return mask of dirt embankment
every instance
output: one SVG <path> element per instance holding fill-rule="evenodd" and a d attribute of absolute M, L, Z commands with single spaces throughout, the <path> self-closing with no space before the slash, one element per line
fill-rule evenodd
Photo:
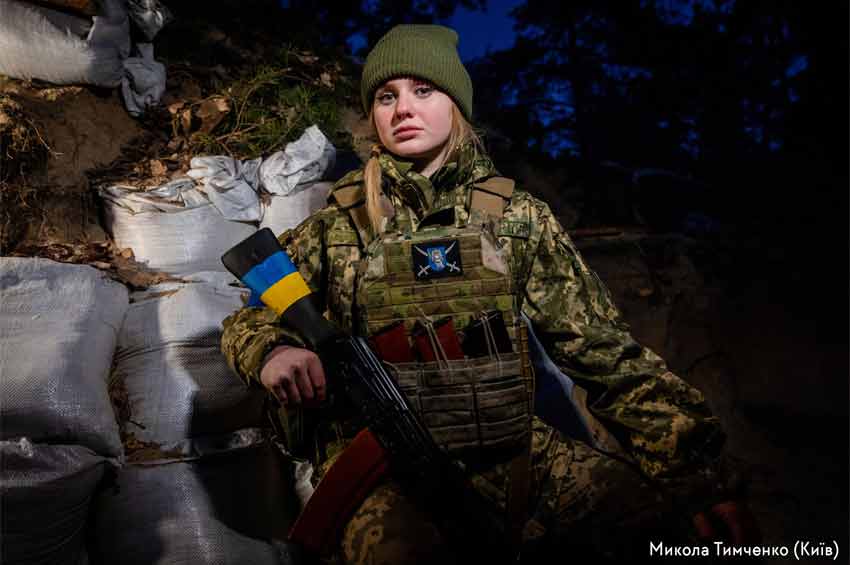
<path fill-rule="evenodd" d="M 0 87 L 0 134 L 4 139 L 2 187 L 3 213 L 0 246 L 4 253 L 13 251 L 20 246 L 60 243 L 103 243 L 108 238 L 98 222 L 98 211 L 86 173 L 98 167 L 106 166 L 118 158 L 127 144 L 140 136 L 143 128 L 126 113 L 117 91 L 98 92 L 82 87 L 62 87 L 38 88 L 18 82 L 8 81 Z"/>

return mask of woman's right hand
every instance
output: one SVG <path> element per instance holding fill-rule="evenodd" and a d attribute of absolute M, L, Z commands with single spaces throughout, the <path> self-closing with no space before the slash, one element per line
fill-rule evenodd
<path fill-rule="evenodd" d="M 319 357 L 313 352 L 306 349 L 290 346 L 277 346 L 266 356 L 260 375 L 261 382 L 283 405 L 304 403 L 311 404 L 315 401 L 321 402 L 325 399 L 326 389 L 325 373 Z"/>

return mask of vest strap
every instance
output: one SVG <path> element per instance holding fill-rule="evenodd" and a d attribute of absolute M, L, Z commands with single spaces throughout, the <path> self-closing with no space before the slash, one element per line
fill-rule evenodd
<path fill-rule="evenodd" d="M 515 551 L 515 555 L 519 555 L 522 545 L 524 528 L 529 516 L 529 500 L 531 488 L 531 453 L 533 438 L 533 425 L 529 419 L 528 436 L 521 452 L 511 461 L 506 513 L 506 532 L 511 546 Z M 535 380 L 528 352 L 528 333 L 527 328 L 523 322 L 518 330 L 519 334 L 518 338 L 520 350 L 525 354 L 523 372 L 529 374 L 531 386 L 529 401 L 531 405 L 530 413 L 534 414 Z"/>
<path fill-rule="evenodd" d="M 366 237 L 370 229 L 370 223 L 366 207 L 365 198 L 365 192 L 362 185 L 357 184 L 341 187 L 332 192 L 332 196 L 341 209 L 349 214 L 363 242 L 367 241 Z"/>

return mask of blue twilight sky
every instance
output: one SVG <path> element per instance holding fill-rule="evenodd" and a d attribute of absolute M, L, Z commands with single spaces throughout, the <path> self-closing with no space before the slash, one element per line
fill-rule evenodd
<path fill-rule="evenodd" d="M 513 20 L 508 13 L 515 7 L 523 2 L 519 0 L 488 0 L 488 6 L 486 11 L 471 11 L 465 8 L 459 8 L 452 17 L 441 22 L 458 31 L 460 37 L 459 46 L 459 52 L 462 60 L 467 61 L 485 54 L 489 50 L 493 51 L 511 47 L 514 42 Z"/>
<path fill-rule="evenodd" d="M 522 3 L 522 0 L 488 0 L 488 6 L 486 11 L 473 11 L 461 7 L 449 18 L 437 22 L 453 28 L 459 33 L 459 53 L 462 60 L 466 62 L 485 54 L 490 50 L 494 51 L 511 47 L 514 42 L 513 20 L 508 13 L 516 6 Z M 348 44 L 352 53 L 356 52 L 366 44 L 365 36 L 359 34 L 349 37 Z"/>

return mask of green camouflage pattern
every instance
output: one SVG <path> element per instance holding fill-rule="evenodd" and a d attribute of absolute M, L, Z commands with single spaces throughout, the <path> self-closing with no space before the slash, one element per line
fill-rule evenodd
<path fill-rule="evenodd" d="M 385 228 L 390 231 L 416 231 L 424 218 L 439 211 L 454 208 L 456 226 L 479 220 L 497 237 L 519 293 L 522 308 L 555 362 L 588 392 L 587 406 L 623 446 L 628 464 L 601 455 L 551 432 L 536 432 L 547 437 L 541 448 L 537 439 L 533 464 L 539 498 L 531 524 L 538 523 L 542 531 L 554 531 L 584 516 L 581 506 L 615 484 L 636 485 L 626 470 L 637 469 L 646 481 L 681 501 L 696 500 L 699 506 L 718 484 L 717 464 L 724 437 L 717 418 L 712 416 L 701 393 L 670 372 L 660 357 L 634 340 L 603 283 L 587 265 L 547 204 L 523 191 L 515 191 L 501 221 L 487 223 L 486 218 L 471 217 L 467 208 L 473 182 L 499 175 L 487 158 L 462 160 L 435 173 L 430 180 L 410 169 L 410 164 L 382 154 L 381 163 L 387 195 L 396 212 Z M 373 238 L 368 226 L 358 232 L 348 214 L 332 203 L 280 238 L 329 317 L 348 331 L 357 330 L 356 275 L 365 248 Z M 274 315 L 263 308 L 244 308 L 225 320 L 221 347 L 233 370 L 248 382 L 256 382 L 264 355 L 277 343 L 301 344 L 296 335 L 278 326 Z M 506 470 L 498 466 L 475 479 L 477 488 L 503 504 Z M 362 171 L 356 171 L 338 181 L 337 189 L 362 183 Z M 625 502 L 633 495 L 628 489 L 615 489 Z M 608 477 L 597 485 L 598 473 Z"/>
<path fill-rule="evenodd" d="M 530 515 L 523 531 L 523 543 L 520 553 L 526 563 L 548 562 L 552 555 L 569 555 L 571 561 L 609 559 L 613 562 L 622 562 L 646 554 L 647 540 L 675 539 L 681 542 L 688 539 L 687 524 L 676 511 L 672 499 L 656 488 L 631 465 L 593 450 L 584 444 L 564 438 L 535 417 L 532 437 Z M 451 562 L 458 548 L 451 549 L 434 520 L 415 507 L 396 482 L 388 481 L 375 489 L 362 503 L 346 526 L 337 560 L 349 564 L 432 562 L 415 560 L 425 556 Z M 502 464 L 473 476 L 473 482 L 498 509 L 504 510 L 507 470 L 507 464 Z"/>
<path fill-rule="evenodd" d="M 434 522 L 403 494 L 401 486 L 395 482 L 387 482 L 376 487 L 354 514 L 344 529 L 339 553 L 334 561 L 344 563 L 378 565 L 455 563 L 454 555 Z"/>

